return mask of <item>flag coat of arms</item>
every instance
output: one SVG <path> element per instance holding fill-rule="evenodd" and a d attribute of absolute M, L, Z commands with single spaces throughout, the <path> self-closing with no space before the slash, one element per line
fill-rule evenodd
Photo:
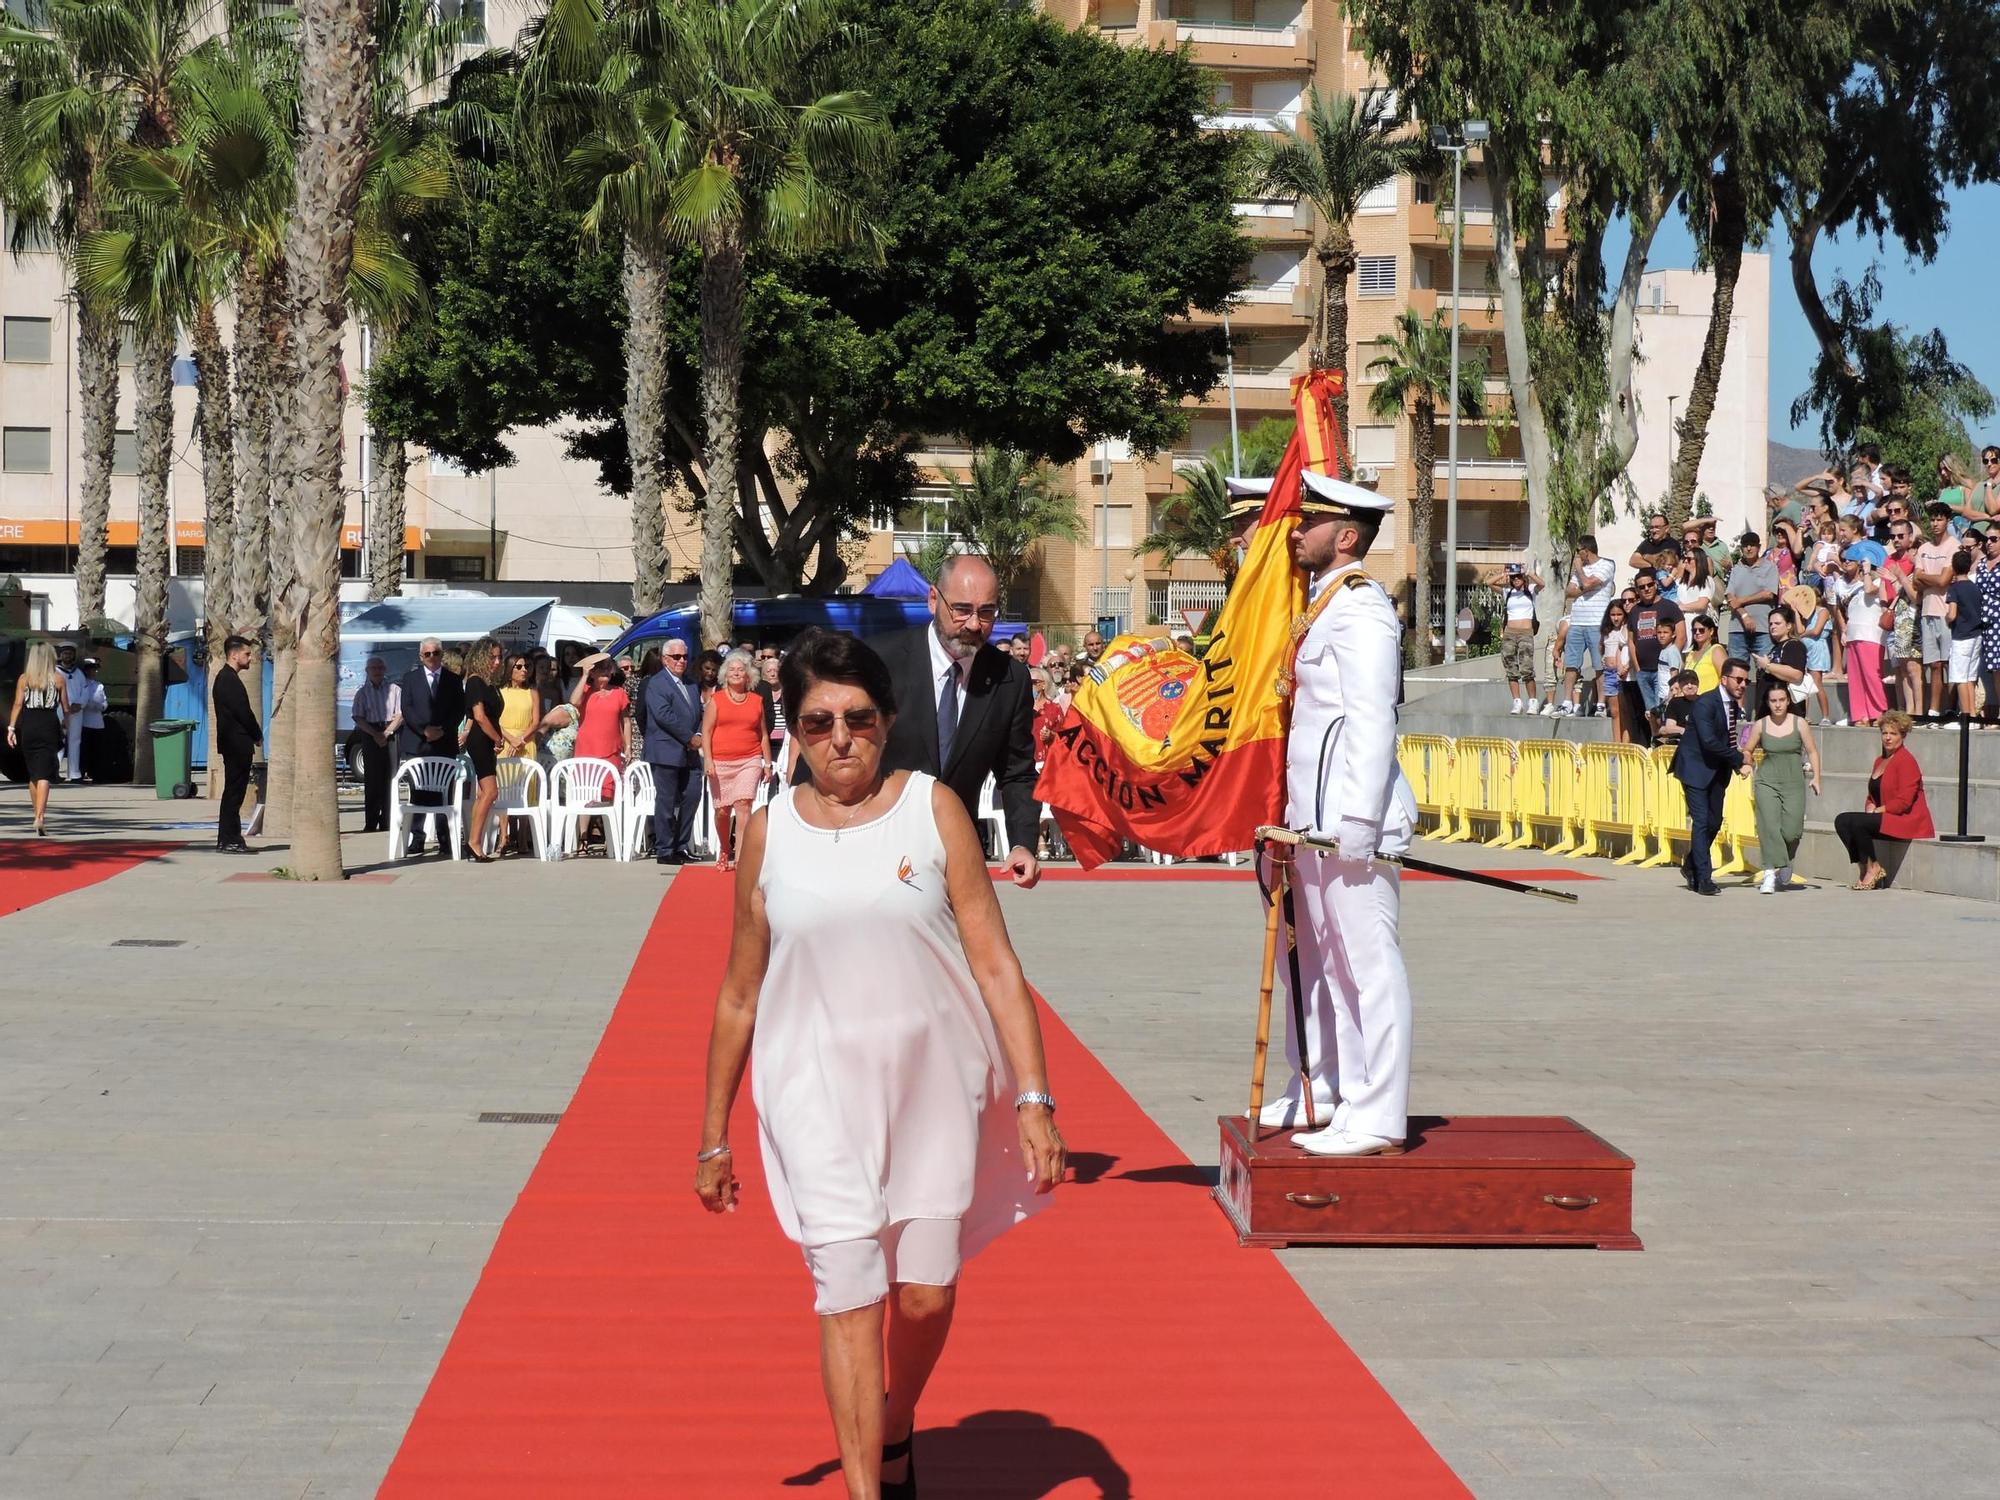
<path fill-rule="evenodd" d="M 1321 369 L 1292 379 L 1291 394 L 1298 420 L 1229 595 L 1212 623 L 1208 650 L 1200 659 L 1161 639 L 1122 635 L 1111 641 L 1074 698 L 1051 747 L 1036 789 L 1086 870 L 1114 857 L 1126 837 L 1157 852 L 1183 857 L 1221 854 L 1250 847 L 1255 826 L 1282 821 L 1288 713 L 1275 684 L 1292 648 L 1292 625 L 1304 606 L 1304 581 L 1292 561 L 1289 543 L 1299 521 L 1299 472 L 1337 473 L 1340 437 L 1331 406 L 1341 375 Z"/>

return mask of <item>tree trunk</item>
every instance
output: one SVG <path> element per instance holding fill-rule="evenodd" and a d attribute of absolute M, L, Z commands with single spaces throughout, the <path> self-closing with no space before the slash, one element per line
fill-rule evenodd
<path fill-rule="evenodd" d="M 1550 580 L 1552 586 L 1537 593 L 1538 609 L 1542 625 L 1552 632 L 1563 592 L 1554 564 L 1554 550 L 1550 527 L 1550 444 L 1547 418 L 1534 380 L 1527 330 L 1528 308 L 1510 195 L 1503 187 L 1514 179 L 1495 147 L 1489 146 L 1489 178 L 1503 188 L 1492 195 L 1496 277 L 1501 298 L 1508 383 L 1525 460 L 1529 510 L 1529 554 L 1534 568 Z"/>
<path fill-rule="evenodd" d="M 405 568 L 407 477 L 411 461 L 404 440 L 399 437 L 387 438 L 376 456 L 377 475 L 381 481 L 369 523 L 370 600 L 381 600 L 400 594 Z"/>
<path fill-rule="evenodd" d="M 627 304 L 625 426 L 632 473 L 633 617 L 642 619 L 660 609 L 667 569 L 662 455 L 666 394 L 666 319 L 668 300 L 668 272 L 658 248 L 627 236 L 622 259 L 623 290 Z"/>
<path fill-rule="evenodd" d="M 713 646 L 730 638 L 732 625 L 734 530 L 738 488 L 739 402 L 743 355 L 744 250 L 740 226 L 727 223 L 704 236 L 700 296 L 702 361 L 701 392 L 706 425 L 705 455 L 708 485 L 703 514 L 699 609 L 704 645 Z"/>
<path fill-rule="evenodd" d="M 366 160 L 373 48 L 371 0 L 302 0 L 301 135 L 294 211 L 287 238 L 287 259 L 294 277 L 296 399 L 293 403 L 291 441 L 297 455 L 288 541 L 293 555 L 292 577 L 280 611 L 296 640 L 297 670 L 292 715 L 293 756 L 291 874 L 301 880 L 343 880 L 337 792 L 333 768 L 340 542 L 346 502 L 342 487 L 342 396 L 340 358 L 347 285 L 353 257 L 354 221 Z"/>
<path fill-rule="evenodd" d="M 295 556 L 292 540 L 296 454 L 294 431 L 299 375 L 296 363 L 291 306 L 291 277 L 288 263 L 281 263 L 272 273 L 265 305 L 265 356 L 270 377 L 270 410 L 268 440 L 270 499 L 267 566 L 272 685 L 267 710 L 265 832 L 287 838 L 291 831 L 293 768 L 293 693 L 296 677 L 297 619 L 286 606 L 294 578 Z"/>
<path fill-rule="evenodd" d="M 1349 353 L 1347 292 L 1356 263 L 1353 241 L 1345 225 L 1330 226 L 1329 248 L 1321 254 L 1325 326 L 1325 345 L 1322 356 L 1327 366 L 1339 372 L 1340 379 L 1332 402 L 1339 439 L 1337 458 L 1339 479 L 1351 478 L 1352 462 L 1351 453 L 1352 431 L 1349 419 Z"/>
<path fill-rule="evenodd" d="M 1431 566 L 1435 508 L 1435 411 L 1430 402 L 1420 400 L 1415 404 L 1412 423 L 1412 456 L 1415 469 L 1415 491 L 1412 503 L 1412 538 L 1415 555 L 1413 571 L 1412 627 L 1418 644 L 1419 660 L 1428 666 L 1434 659 L 1430 631 Z M 1456 567 L 1456 558 L 1446 558 L 1444 567 Z M 1455 629 L 1455 623 L 1447 621 L 1446 629 Z"/>
<path fill-rule="evenodd" d="M 1748 229 L 1744 192 L 1733 166 L 1717 176 L 1714 185 L 1715 218 L 1710 233 L 1710 255 L 1715 279 L 1709 324 L 1690 389 L 1675 448 L 1666 507 L 1669 527 L 1676 533 L 1691 512 L 1709 422 L 1714 409 L 1728 344 L 1735 291 L 1739 281 Z"/>
<path fill-rule="evenodd" d="M 174 346 L 173 327 L 148 324 L 141 327 L 134 352 L 135 434 L 138 453 L 138 540 L 133 628 L 136 682 L 134 766 L 134 784 L 152 784 L 154 758 L 148 724 L 160 715 L 163 699 L 170 561 L 168 482 L 172 459 L 172 366 Z"/>
<path fill-rule="evenodd" d="M 246 265 L 240 274 L 236 294 L 235 353 L 235 555 L 227 617 L 230 631 L 253 642 L 253 660 L 243 676 L 250 702 L 261 723 L 266 719 L 263 672 L 269 593 L 271 379 L 268 349 L 263 340 L 267 314 L 268 283 L 253 265 Z"/>
<path fill-rule="evenodd" d="M 204 504 L 204 584 L 202 614 L 202 638 L 206 655 L 205 704 L 213 702 L 213 682 L 223 663 L 222 643 L 232 629 L 235 549 L 234 460 L 228 358 L 212 303 L 204 299 L 197 306 L 191 332 L 198 382 L 196 429 L 202 444 Z M 207 796 L 219 795 L 221 772 L 220 756 L 210 756 Z"/>
<path fill-rule="evenodd" d="M 119 323 L 116 315 L 92 309 L 78 293 L 75 300 L 78 311 L 78 367 L 82 454 L 82 479 L 79 497 L 79 538 L 75 569 L 79 627 L 105 615 L 105 563 L 116 424 Z"/>

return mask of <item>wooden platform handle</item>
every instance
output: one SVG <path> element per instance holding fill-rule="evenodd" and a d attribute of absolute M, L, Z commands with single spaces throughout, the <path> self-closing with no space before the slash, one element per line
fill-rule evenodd
<path fill-rule="evenodd" d="M 1288 1192 L 1284 1195 L 1287 1202 L 1301 1207 L 1320 1208 L 1332 1206 L 1340 1201 L 1338 1195 Z"/>
<path fill-rule="evenodd" d="M 1566 1209 L 1580 1209 L 1595 1206 L 1600 1200 L 1595 1196 L 1586 1196 L 1544 1195 L 1543 1201 L 1550 1205 Z"/>

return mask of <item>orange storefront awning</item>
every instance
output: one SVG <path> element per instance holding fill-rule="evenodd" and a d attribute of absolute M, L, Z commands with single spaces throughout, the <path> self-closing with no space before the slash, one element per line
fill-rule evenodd
<path fill-rule="evenodd" d="M 75 546 L 80 542 L 81 524 L 72 520 L 67 527 L 60 520 L 21 520 L 0 518 L 0 545 Z M 138 543 L 138 524 L 132 520 L 111 520 L 107 528 L 107 545 L 113 547 L 136 547 Z M 175 524 L 174 544 L 178 547 L 199 547 L 205 544 L 205 526 L 199 521 L 182 521 Z M 362 527 L 344 526 L 341 535 L 341 546 L 344 551 L 359 551 L 362 544 Z M 405 527 L 404 546 L 406 552 L 420 552 L 423 546 L 422 528 Z"/>

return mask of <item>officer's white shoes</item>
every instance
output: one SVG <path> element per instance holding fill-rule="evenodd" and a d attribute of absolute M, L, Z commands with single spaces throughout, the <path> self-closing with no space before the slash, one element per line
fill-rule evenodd
<path fill-rule="evenodd" d="M 1266 1128 L 1287 1129 L 1303 1126 L 1307 1123 L 1302 1098 L 1298 1093 L 1289 1093 L 1264 1105 L 1260 1113 L 1260 1124 Z M 1314 1094 L 1314 1117 L 1325 1129 L 1325 1122 L 1331 1121 L 1334 1130 L 1344 1126 L 1347 1116 L 1347 1106 L 1331 1099 Z"/>
<path fill-rule="evenodd" d="M 1293 1137 L 1293 1143 L 1301 1149 L 1315 1155 L 1331 1157 L 1353 1157 L 1373 1155 L 1400 1155 L 1406 1149 L 1403 1141 L 1340 1128 L 1336 1126 L 1320 1132 Z"/>

